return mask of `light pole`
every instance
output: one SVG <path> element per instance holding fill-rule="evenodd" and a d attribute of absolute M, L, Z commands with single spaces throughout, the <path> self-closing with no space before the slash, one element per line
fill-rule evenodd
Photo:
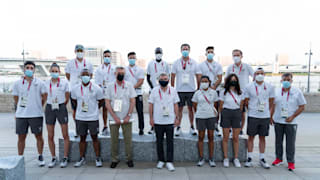
<path fill-rule="evenodd" d="M 25 55 L 28 55 L 29 53 L 25 51 L 24 47 L 24 43 L 23 45 L 23 50 L 21 54 L 23 57 L 23 65 L 25 62 Z"/>
<path fill-rule="evenodd" d="M 305 55 L 309 55 L 309 59 L 308 74 L 308 79 L 307 90 L 308 94 L 310 91 L 310 73 L 311 61 L 311 57 L 313 54 L 311 50 L 311 44 L 310 42 L 310 47 L 309 52 L 306 52 Z"/>

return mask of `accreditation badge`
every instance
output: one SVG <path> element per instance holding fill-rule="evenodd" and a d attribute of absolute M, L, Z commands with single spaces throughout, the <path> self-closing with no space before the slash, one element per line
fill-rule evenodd
<path fill-rule="evenodd" d="M 169 116 L 169 110 L 167 106 L 162 106 L 162 115 L 165 116 Z"/>
<path fill-rule="evenodd" d="M 189 84 L 190 80 L 190 75 L 188 74 L 183 74 L 182 79 L 182 83 L 185 84 Z"/>
<path fill-rule="evenodd" d="M 59 110 L 59 106 L 57 96 L 56 98 L 52 100 L 52 110 Z"/>
<path fill-rule="evenodd" d="M 28 97 L 26 96 L 22 96 L 20 100 L 20 107 L 26 107 L 28 103 Z"/>
<path fill-rule="evenodd" d="M 113 110 L 116 112 L 121 112 L 122 110 L 122 100 L 120 99 L 115 99 L 114 104 Z"/>
<path fill-rule="evenodd" d="M 84 101 L 82 101 L 82 103 L 81 108 L 82 112 L 88 112 L 88 103 L 87 103 Z"/>

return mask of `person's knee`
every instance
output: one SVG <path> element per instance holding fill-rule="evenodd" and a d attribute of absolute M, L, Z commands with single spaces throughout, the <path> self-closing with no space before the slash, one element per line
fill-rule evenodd
<path fill-rule="evenodd" d="M 200 136 L 199 134 L 198 139 L 198 141 L 201 142 L 205 141 L 204 140 L 204 136 Z"/>
<path fill-rule="evenodd" d="M 81 143 L 85 143 L 86 141 L 86 136 L 80 136 L 80 141 Z"/>
<path fill-rule="evenodd" d="M 235 136 L 233 138 L 233 142 L 236 143 L 240 142 L 239 141 L 239 137 Z"/>
<path fill-rule="evenodd" d="M 93 142 L 98 142 L 98 138 L 97 135 L 92 135 L 91 137 Z"/>
<path fill-rule="evenodd" d="M 259 141 L 261 142 L 265 142 L 265 136 L 259 136 Z"/>
<path fill-rule="evenodd" d="M 35 135 L 37 141 L 43 141 L 43 137 L 42 134 L 37 134 L 39 135 Z"/>

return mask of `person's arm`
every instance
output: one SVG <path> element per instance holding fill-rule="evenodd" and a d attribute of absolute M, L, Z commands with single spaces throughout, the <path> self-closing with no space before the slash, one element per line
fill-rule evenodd
<path fill-rule="evenodd" d="M 275 104 L 274 106 L 274 98 L 269 98 L 269 104 L 270 118 L 270 124 L 272 125 L 273 124 L 273 120 L 274 108 Z"/>
<path fill-rule="evenodd" d="M 154 127 L 153 110 L 153 104 L 151 103 L 149 103 L 149 117 L 150 121 L 149 122 L 151 127 Z"/>
<path fill-rule="evenodd" d="M 175 73 L 171 73 L 171 86 L 174 87 L 176 74 Z"/>
<path fill-rule="evenodd" d="M 69 101 L 70 94 L 71 93 L 67 91 L 66 93 L 65 91 L 65 100 L 64 104 L 67 105 Z"/>
<path fill-rule="evenodd" d="M 245 101 L 243 100 L 241 100 L 240 105 L 240 110 L 242 115 L 241 118 L 242 118 L 241 123 L 241 131 L 244 127 L 245 121 L 246 121 L 244 109 L 245 107 L 244 108 Z"/>
<path fill-rule="evenodd" d="M 197 102 L 194 102 L 192 103 L 193 107 L 195 113 L 197 110 Z"/>
<path fill-rule="evenodd" d="M 248 110 L 248 104 L 250 99 L 249 98 L 245 98 L 244 101 L 244 108 L 245 106 Z"/>
<path fill-rule="evenodd" d="M 77 100 L 75 99 L 71 99 L 72 102 L 75 106 L 75 111 L 76 113 L 77 105 Z"/>
<path fill-rule="evenodd" d="M 47 96 L 48 94 L 47 93 L 43 93 L 42 95 L 41 93 L 42 105 L 43 106 L 44 106 L 47 100 Z"/>
<path fill-rule="evenodd" d="M 121 124 L 121 122 L 119 118 L 117 116 L 113 110 L 111 106 L 111 102 L 110 99 L 105 99 L 105 105 L 107 109 L 108 112 L 110 113 L 114 120 L 117 125 Z"/>
<path fill-rule="evenodd" d="M 218 111 L 219 105 L 218 106 L 218 101 L 214 103 L 214 108 Z M 217 111 L 216 117 L 217 115 L 217 120 L 219 123 L 219 113 Z"/>
<path fill-rule="evenodd" d="M 197 84 L 197 88 L 199 91 L 200 87 L 200 80 L 202 75 L 200 74 L 196 74 Z"/>
<path fill-rule="evenodd" d="M 128 113 L 126 117 L 124 119 L 124 124 L 129 123 L 130 118 L 131 118 L 128 114 L 132 114 L 134 106 L 135 106 L 135 98 L 130 98 L 130 105 Z"/>
<path fill-rule="evenodd" d="M 14 106 L 15 112 L 17 110 L 18 100 L 19 100 L 19 96 L 13 96 L 14 102 Z"/>
<path fill-rule="evenodd" d="M 144 81 L 144 79 L 139 79 L 137 83 L 136 83 L 134 87 L 135 89 L 140 88 L 141 88 L 142 85 Z"/>
<path fill-rule="evenodd" d="M 175 119 L 175 126 L 176 126 L 180 123 L 179 121 L 179 117 L 178 113 L 179 115 L 178 110 L 178 105 L 176 102 L 174 105 L 174 110 L 176 118 Z"/>
<path fill-rule="evenodd" d="M 222 81 L 222 75 L 217 75 L 218 80 L 216 81 L 212 88 L 212 89 L 216 90 L 221 83 Z"/>
<path fill-rule="evenodd" d="M 305 105 L 300 105 L 298 109 L 296 110 L 294 114 L 286 119 L 286 122 L 290 123 L 291 122 L 304 111 L 305 107 Z"/>
<path fill-rule="evenodd" d="M 68 73 L 66 73 L 66 77 L 69 82 L 70 80 L 70 74 Z"/>
<path fill-rule="evenodd" d="M 100 99 L 102 100 L 98 100 L 98 105 L 100 109 L 103 105 L 104 99 Z"/>
<path fill-rule="evenodd" d="M 151 82 L 151 77 L 148 73 L 147 75 L 147 81 L 151 89 L 153 89 L 152 80 Z"/>

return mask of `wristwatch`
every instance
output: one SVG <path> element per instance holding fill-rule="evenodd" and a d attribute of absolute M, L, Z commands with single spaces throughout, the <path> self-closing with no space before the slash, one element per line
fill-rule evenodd
<path fill-rule="evenodd" d="M 127 114 L 127 116 L 131 117 L 133 115 L 131 114 Z"/>

